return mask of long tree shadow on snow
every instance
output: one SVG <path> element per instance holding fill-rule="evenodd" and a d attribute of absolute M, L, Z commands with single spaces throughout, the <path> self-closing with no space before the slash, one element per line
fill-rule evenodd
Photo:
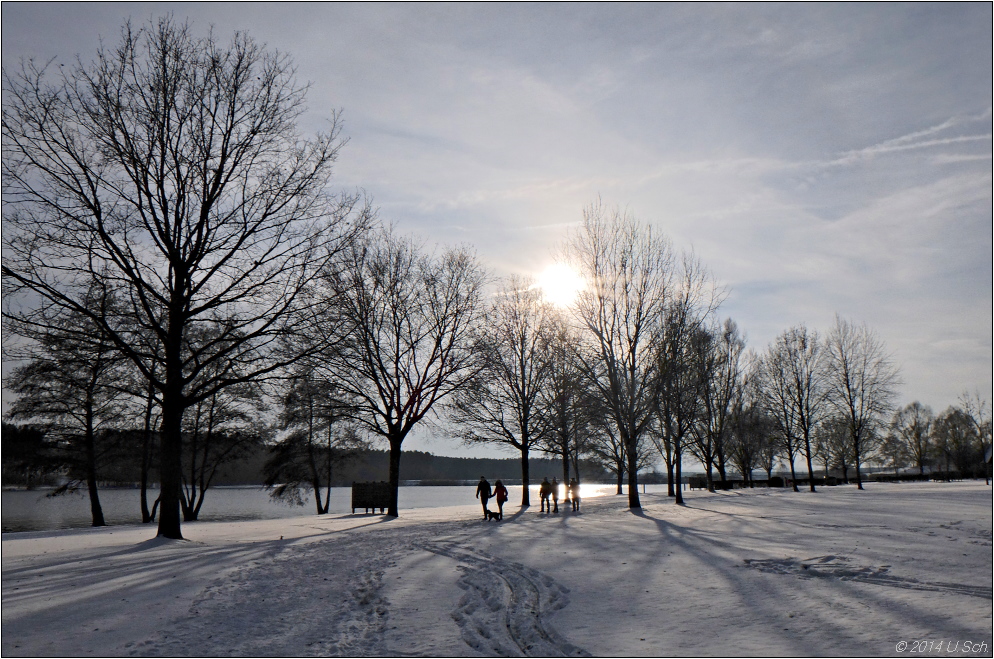
<path fill-rule="evenodd" d="M 633 509 L 630 514 L 654 523 L 666 544 L 680 549 L 706 565 L 709 571 L 722 579 L 728 592 L 735 593 L 751 607 L 762 609 L 764 617 L 771 622 L 783 617 L 783 600 L 798 592 L 797 588 L 784 583 L 765 583 L 761 591 L 757 591 L 751 579 L 746 578 L 747 570 L 758 566 L 749 564 L 750 559 L 742 559 L 743 548 L 728 539 L 734 535 L 696 529 L 653 516 L 640 509 Z M 877 585 L 897 585 L 893 582 L 889 583 L 837 578 L 827 578 L 818 581 L 840 591 L 835 599 L 841 601 L 848 599 L 858 601 L 872 609 L 889 611 L 895 619 L 905 619 L 909 613 L 907 603 L 894 602 L 883 594 L 854 589 L 859 582 Z M 819 629 L 829 638 L 847 638 L 848 630 L 838 621 L 832 611 L 827 609 L 822 612 L 812 611 L 820 615 Z M 788 628 L 778 629 L 771 624 L 768 633 L 776 635 L 794 646 L 799 654 L 810 654 L 812 639 L 795 637 Z M 976 633 L 975 629 L 949 627 L 956 622 L 946 621 L 946 630 L 968 636 Z M 917 606 L 921 620 L 936 613 L 927 603 Z M 733 518 L 739 518 L 745 523 L 750 518 L 729 513 L 720 513 Z M 966 593 L 961 590 L 953 591 L 947 588 L 946 592 Z M 763 592 L 764 597 L 756 597 L 757 592 Z M 959 586 L 956 584 L 943 584 L 943 586 Z M 720 555 L 726 551 L 731 557 Z M 989 588 L 985 597 L 991 597 Z"/>

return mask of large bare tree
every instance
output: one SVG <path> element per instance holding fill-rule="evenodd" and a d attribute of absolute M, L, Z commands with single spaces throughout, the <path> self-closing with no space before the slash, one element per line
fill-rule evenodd
<path fill-rule="evenodd" d="M 652 425 L 658 373 L 655 346 L 666 307 L 671 298 L 676 263 L 670 241 L 650 225 L 619 209 L 608 210 L 599 201 L 584 209 L 582 224 L 567 236 L 562 258 L 587 282 L 574 305 L 575 314 L 592 349 L 576 352 L 577 361 L 603 401 L 625 450 L 627 460 L 629 507 L 641 508 L 637 487 L 638 455 L 648 427 Z"/>
<path fill-rule="evenodd" d="M 400 236 L 386 228 L 351 246 L 342 266 L 328 271 L 325 283 L 328 299 L 325 332 L 345 337 L 338 346 L 324 354 L 321 369 L 349 403 L 349 416 L 389 444 L 390 516 L 398 516 L 397 498 L 402 443 L 409 433 L 439 403 L 468 383 L 478 370 L 480 362 L 474 350 L 475 333 L 483 309 L 482 298 L 487 276 L 473 253 L 463 248 L 451 248 L 429 253 L 417 240 Z"/>
<path fill-rule="evenodd" d="M 885 416 L 891 409 L 891 403 L 900 380 L 898 370 L 880 339 L 866 324 L 856 325 L 836 315 L 835 324 L 826 339 L 826 355 L 828 399 L 838 415 L 846 420 L 855 468 L 857 488 L 863 489 L 860 466 L 881 438 L 880 430 L 885 423 Z"/>
<path fill-rule="evenodd" d="M 3 73 L 3 287 L 6 317 L 41 330 L 54 310 L 79 313 L 98 326 L 154 387 L 161 405 L 160 446 L 161 507 L 158 534 L 180 539 L 181 429 L 185 409 L 229 386 L 265 376 L 296 356 L 272 351 L 278 337 L 308 322 L 301 294 L 319 269 L 366 224 L 367 214 L 358 195 L 329 196 L 326 187 L 343 141 L 335 114 L 326 132 L 305 140 L 298 129 L 308 87 L 298 83 L 290 57 L 267 49 L 240 32 L 226 45 L 212 33 L 198 38 L 189 26 L 167 17 L 138 28 L 125 24 L 117 47 L 100 47 L 92 63 L 79 59 L 74 65 L 39 67 L 30 61 Z M 83 302 L 85 288 L 94 277 L 126 292 L 126 313 L 98 315 Z"/>
<path fill-rule="evenodd" d="M 551 418 L 541 413 L 543 391 L 551 384 L 554 364 L 550 351 L 554 349 L 555 312 L 528 279 L 512 276 L 503 283 L 479 325 L 475 340 L 479 365 L 476 375 L 454 394 L 448 406 L 449 416 L 460 438 L 468 442 L 479 442 L 512 447 L 519 452 L 523 485 L 522 506 L 530 506 L 529 483 L 529 453 L 549 432 Z"/>

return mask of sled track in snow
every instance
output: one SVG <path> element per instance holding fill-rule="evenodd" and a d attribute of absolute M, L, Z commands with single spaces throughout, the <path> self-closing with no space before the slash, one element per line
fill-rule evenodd
<path fill-rule="evenodd" d="M 992 589 L 988 587 L 954 583 L 924 582 L 888 574 L 890 566 L 868 567 L 853 566 L 848 563 L 849 559 L 843 556 L 828 555 L 802 560 L 792 558 L 763 560 L 745 559 L 746 565 L 764 572 L 778 574 L 788 574 L 805 578 L 829 578 L 844 581 L 853 581 L 913 590 L 955 593 L 992 600 Z"/>
<path fill-rule="evenodd" d="M 461 629 L 463 639 L 469 646 L 485 655 L 561 657 L 590 657 L 590 653 L 573 645 L 546 624 L 544 618 L 550 613 L 568 605 L 568 590 L 546 575 L 521 564 L 509 562 L 462 546 L 425 543 L 420 546 L 427 551 L 454 559 L 460 563 L 459 569 L 463 572 L 458 584 L 466 591 L 452 617 Z"/>

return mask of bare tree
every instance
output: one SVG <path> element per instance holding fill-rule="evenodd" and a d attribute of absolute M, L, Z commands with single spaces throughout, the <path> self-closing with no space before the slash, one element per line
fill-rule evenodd
<path fill-rule="evenodd" d="M 699 340 L 694 342 L 694 364 L 700 374 L 700 414 L 693 431 L 696 449 L 695 453 L 705 467 L 708 490 L 714 492 L 712 467 L 716 465 L 723 488 L 727 480 L 726 471 L 727 451 L 726 440 L 730 432 L 730 421 L 736 396 L 741 385 L 741 357 L 746 343 L 733 320 L 727 318 L 723 324 L 699 333 Z"/>
<path fill-rule="evenodd" d="M 624 444 L 620 441 L 613 422 L 603 407 L 595 404 L 590 410 L 593 414 L 590 427 L 591 432 L 588 450 L 593 459 L 608 471 L 614 474 L 616 485 L 616 494 L 622 495 L 627 463 Z M 657 441 L 657 435 L 652 433 L 653 441 Z"/>
<path fill-rule="evenodd" d="M 741 384 L 736 390 L 731 406 L 729 439 L 727 448 L 732 463 L 742 475 L 744 482 L 753 487 L 752 471 L 760 466 L 762 450 L 772 434 L 771 427 L 772 423 L 760 404 L 754 380 L 751 376 L 755 355 L 750 351 L 748 359 L 750 365 L 745 368 Z"/>
<path fill-rule="evenodd" d="M 693 346 L 702 342 L 707 325 L 723 299 L 724 293 L 716 287 L 711 276 L 693 254 L 683 255 L 680 271 L 672 291 L 672 297 L 662 312 L 660 328 L 655 340 L 654 355 L 657 372 L 653 404 L 653 411 L 655 431 L 651 436 L 666 465 L 668 493 L 678 504 L 682 504 L 682 455 L 689 437 L 701 414 L 702 390 L 706 382 L 697 363 Z"/>
<path fill-rule="evenodd" d="M 658 375 L 655 347 L 666 307 L 671 298 L 675 263 L 670 242 L 649 224 L 639 221 L 628 212 L 605 209 L 599 201 L 584 209 L 582 225 L 567 237 L 562 258 L 587 281 L 574 306 L 576 316 L 592 346 L 591 350 L 577 353 L 577 362 L 604 402 L 625 450 L 627 461 L 629 507 L 639 508 L 637 463 L 641 445 L 652 422 Z"/>
<path fill-rule="evenodd" d="M 918 467 L 920 475 L 924 475 L 924 469 L 930 458 L 931 454 L 932 431 L 935 420 L 932 408 L 915 401 L 896 411 L 891 422 L 891 431 L 904 442 L 914 465 Z"/>
<path fill-rule="evenodd" d="M 883 417 L 891 410 L 891 402 L 900 381 L 898 371 L 877 335 L 864 324 L 857 326 L 836 315 L 836 321 L 826 340 L 826 379 L 829 401 L 839 415 L 846 419 L 853 455 L 858 489 L 863 489 L 860 466 L 881 438 L 880 430 L 884 423 Z"/>
<path fill-rule="evenodd" d="M 122 386 L 128 375 L 128 366 L 102 331 L 83 315 L 71 313 L 49 320 L 45 332 L 32 332 L 30 327 L 22 329 L 35 340 L 24 354 L 31 360 L 13 372 L 6 385 L 18 396 L 8 411 L 8 418 L 24 420 L 46 428 L 48 438 L 59 438 L 59 445 L 66 447 L 65 456 L 69 469 L 69 480 L 55 492 L 75 491 L 81 481 L 86 484 L 93 526 L 104 526 L 105 522 L 98 492 L 98 477 L 102 468 L 106 467 L 116 449 L 114 440 L 125 423 L 131 396 Z M 114 296 L 98 285 L 93 285 L 85 304 L 96 313 L 107 313 L 114 303 Z"/>
<path fill-rule="evenodd" d="M 74 311 L 90 319 L 137 368 L 159 394 L 160 410 L 161 537 L 180 538 L 181 430 L 184 411 L 229 386 L 266 376 L 297 356 L 273 352 L 276 338 L 308 320 L 301 293 L 325 263 L 365 225 L 369 217 L 358 196 L 329 197 L 325 190 L 342 143 L 337 115 L 326 132 L 306 140 L 297 132 L 307 87 L 297 83 L 289 57 L 266 49 L 241 32 L 226 46 L 213 35 L 196 38 L 189 27 L 165 18 L 137 29 L 125 24 L 117 48 L 101 47 L 92 63 L 48 69 L 26 61 L 17 72 L 3 72 L 4 259 L 2 268 L 5 315 L 25 326 L 43 327 L 54 310 Z M 102 315 L 87 308 L 82 293 L 94 278 L 129 292 L 126 313 Z M 199 343 L 195 327 L 220 327 Z M 201 377 L 210 368 L 217 376 Z"/>
<path fill-rule="evenodd" d="M 557 315 L 553 324 L 547 345 L 547 353 L 550 367 L 549 378 L 540 394 L 541 412 L 548 429 L 543 445 L 545 452 L 561 456 L 563 468 L 563 482 L 567 484 L 573 475 L 579 483 L 581 477 L 579 469 L 581 456 L 592 453 L 596 442 L 598 458 L 602 457 L 605 450 L 610 451 L 611 439 L 605 444 L 599 444 L 595 438 L 608 438 L 609 434 L 595 432 L 595 426 L 604 420 L 604 406 L 600 404 L 575 357 L 577 351 L 585 349 L 581 337 Z M 608 460 L 609 469 L 617 466 L 617 461 Z M 570 495 L 567 491 L 567 502 Z"/>
<path fill-rule="evenodd" d="M 246 382 L 223 389 L 187 408 L 184 418 L 184 461 L 183 494 L 181 505 L 184 521 L 196 521 L 205 500 L 206 494 L 223 465 L 242 458 L 253 449 L 260 448 L 264 433 L 261 415 L 266 409 L 259 385 L 253 382 Z"/>
<path fill-rule="evenodd" d="M 550 433 L 551 417 L 541 413 L 543 391 L 551 384 L 556 366 L 554 353 L 566 351 L 568 346 L 556 344 L 554 312 L 550 305 L 542 301 L 540 293 L 529 280 L 513 276 L 505 281 L 479 325 L 476 342 L 477 355 L 480 360 L 479 369 L 475 376 L 453 395 L 447 407 L 450 418 L 463 441 L 488 443 L 513 447 L 520 455 L 523 491 L 521 506 L 530 506 L 529 452 Z M 561 381 L 562 387 L 568 387 L 569 383 Z"/>
<path fill-rule="evenodd" d="M 325 283 L 329 301 L 326 331 L 346 337 L 338 347 L 324 354 L 321 368 L 350 403 L 350 416 L 373 434 L 385 439 L 390 445 L 389 470 L 391 493 L 388 515 L 398 516 L 397 500 L 402 443 L 412 429 L 440 402 L 467 384 L 479 369 L 479 360 L 474 351 L 475 330 L 479 326 L 486 275 L 473 254 L 465 249 L 446 249 L 438 253 L 429 253 L 413 238 L 403 238 L 386 229 L 350 247 L 343 266 L 328 272 Z"/>
<path fill-rule="evenodd" d="M 934 440 L 933 449 L 935 456 L 944 466 L 946 480 L 951 478 L 954 470 L 962 477 L 967 475 L 973 467 L 978 466 L 982 456 L 976 437 L 976 428 L 970 416 L 962 409 L 956 406 L 951 406 L 938 416 L 935 422 L 933 436 Z"/>
<path fill-rule="evenodd" d="M 790 465 L 794 491 L 798 491 L 794 465 L 795 456 L 802 450 L 806 460 L 810 492 L 815 490 L 812 457 L 812 431 L 827 411 L 825 400 L 827 390 L 824 384 L 824 371 L 822 363 L 822 346 L 817 333 L 801 325 L 783 332 L 769 348 L 761 360 L 759 369 L 760 387 L 766 409 L 776 422 Z"/>
<path fill-rule="evenodd" d="M 889 466 L 893 468 L 895 477 L 900 476 L 900 469 L 906 467 L 911 460 L 911 454 L 906 443 L 897 435 L 892 432 L 887 434 L 883 437 L 877 450 L 877 455 L 883 462 L 883 466 Z"/>
<path fill-rule="evenodd" d="M 314 379 L 311 364 L 299 364 L 284 383 L 280 398 L 280 418 L 281 432 L 270 448 L 270 456 L 265 465 L 265 484 L 274 500 L 303 506 L 305 492 L 309 489 L 313 496 L 317 514 L 325 514 L 329 512 L 334 467 L 355 457 L 369 446 L 352 425 L 339 420 L 346 415 L 334 384 Z"/>
<path fill-rule="evenodd" d="M 844 417 L 833 415 L 823 420 L 814 431 L 814 440 L 817 453 L 823 462 L 827 477 L 830 470 L 836 470 L 842 474 L 843 482 L 849 483 L 849 471 L 854 463 L 852 444 L 848 430 L 848 422 Z"/>
<path fill-rule="evenodd" d="M 960 406 L 973 422 L 977 435 L 984 464 L 984 475 L 986 485 L 991 483 L 992 418 L 990 408 L 985 400 L 980 395 L 976 390 L 974 393 L 965 392 L 959 397 Z"/>

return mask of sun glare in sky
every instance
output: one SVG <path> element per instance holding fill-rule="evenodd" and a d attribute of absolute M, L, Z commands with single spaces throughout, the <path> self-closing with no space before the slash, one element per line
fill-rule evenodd
<path fill-rule="evenodd" d="M 543 300 L 561 306 L 567 306 L 575 300 L 578 294 L 584 287 L 584 280 L 573 269 L 564 264 L 552 264 L 543 271 L 537 278 L 537 286 L 542 292 Z"/>

